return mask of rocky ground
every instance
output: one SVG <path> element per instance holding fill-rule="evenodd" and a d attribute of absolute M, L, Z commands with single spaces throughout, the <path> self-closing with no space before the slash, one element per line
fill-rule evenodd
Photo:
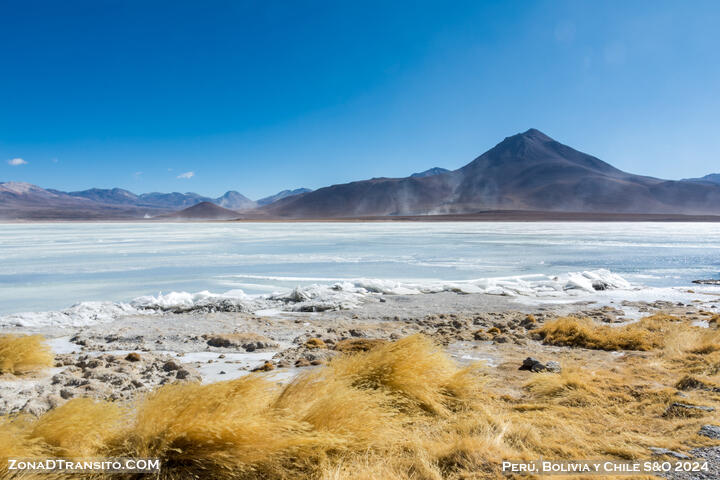
<path fill-rule="evenodd" d="M 614 356 L 634 354 L 562 348 L 541 344 L 531 332 L 546 321 L 569 314 L 587 317 L 610 324 L 630 322 L 642 316 L 658 312 L 681 315 L 690 322 L 704 322 L 703 310 L 719 311 L 720 299 L 707 297 L 685 305 L 663 301 L 607 303 L 603 305 L 590 302 L 525 305 L 507 297 L 478 294 L 464 295 L 445 292 L 436 294 L 382 296 L 372 297 L 355 309 L 315 313 L 295 312 L 265 312 L 261 315 L 239 312 L 194 312 L 120 317 L 113 322 L 75 329 L 48 327 L 40 329 L 16 329 L 16 333 L 40 333 L 49 338 L 56 353 L 55 369 L 26 377 L 0 376 L 0 414 L 23 412 L 38 415 L 75 397 L 86 396 L 115 400 L 131 399 L 169 382 L 209 382 L 240 377 L 257 371 L 284 382 L 304 369 L 312 368 L 343 352 L 369 349 L 374 343 L 389 341 L 421 332 L 431 337 L 461 363 L 481 361 L 498 372 L 499 378 L 510 379 L 559 366 L 555 361 L 568 358 L 589 365 L 608 364 Z M 713 448 L 696 453 L 712 460 L 715 473 L 720 466 L 720 454 Z M 668 475 L 668 478 L 716 478 L 697 476 Z M 530 362 L 520 369 L 528 356 L 539 363 Z"/>
<path fill-rule="evenodd" d="M 263 315 L 239 312 L 193 312 L 119 317 L 113 322 L 78 328 L 43 327 L 38 329 L 18 328 L 9 332 L 43 334 L 49 339 L 56 353 L 56 366 L 51 371 L 19 378 L 10 375 L 0 376 L 0 414 L 18 412 L 41 413 L 73 397 L 84 396 L 113 399 L 128 399 L 168 382 L 201 380 L 207 382 L 236 378 L 254 371 L 271 371 L 281 381 L 291 378 L 299 369 L 319 365 L 343 351 L 365 349 L 370 342 L 387 341 L 418 333 L 432 337 L 462 363 L 480 360 L 493 367 L 508 365 L 517 368 L 528 355 L 548 362 L 562 349 L 541 344 L 529 333 L 547 320 L 569 314 L 593 318 L 597 321 L 618 324 L 658 311 L 683 315 L 690 321 L 703 321 L 702 310 L 717 307 L 710 298 L 690 304 L 629 302 L 601 305 L 589 302 L 524 305 L 508 297 L 479 294 L 462 295 L 444 292 L 424 295 L 399 295 L 370 297 L 359 307 L 348 310 L 317 312 L 267 312 Z M 607 352 L 580 351 L 571 353 L 601 363 Z"/>

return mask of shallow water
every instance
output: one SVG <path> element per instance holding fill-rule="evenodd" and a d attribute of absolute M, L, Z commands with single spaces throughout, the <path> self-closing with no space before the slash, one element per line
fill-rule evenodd
<path fill-rule="evenodd" d="M 316 283 L 325 284 L 356 278 L 393 280 L 417 284 L 539 274 L 552 275 L 605 268 L 635 284 L 660 287 L 689 285 L 694 278 L 720 278 L 720 224 L 704 223 L 490 223 L 263 223 L 104 224 L 0 224 L 0 314 L 61 309 L 84 300 L 127 301 L 139 296 L 177 291 L 225 291 L 239 288 L 249 294 L 268 293 Z"/>

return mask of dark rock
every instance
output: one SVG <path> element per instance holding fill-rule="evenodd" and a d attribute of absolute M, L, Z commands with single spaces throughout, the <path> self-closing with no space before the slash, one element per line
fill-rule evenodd
<path fill-rule="evenodd" d="M 175 370 L 179 370 L 181 367 L 178 363 L 172 360 L 169 360 L 163 364 L 163 370 L 167 372 Z"/>
<path fill-rule="evenodd" d="M 677 402 L 673 402 L 666 410 L 663 415 L 665 417 L 684 417 L 697 416 L 701 415 L 705 412 L 711 412 L 715 411 L 715 407 L 693 405 Z"/>
<path fill-rule="evenodd" d="M 720 426 L 712 425 L 703 425 L 697 434 L 711 438 L 716 439 L 720 439 Z"/>
<path fill-rule="evenodd" d="M 309 361 L 305 358 L 300 358 L 294 363 L 295 367 L 306 367 L 311 365 Z"/>
<path fill-rule="evenodd" d="M 265 372 L 270 371 L 275 369 L 275 365 L 271 362 L 270 361 L 266 361 L 262 365 L 255 368 L 250 371 L 255 372 Z"/>
<path fill-rule="evenodd" d="M 667 455 L 665 456 L 670 456 L 675 458 L 684 460 L 693 458 L 688 455 L 678 452 L 663 448 L 655 447 L 650 447 L 649 449 L 653 455 L 660 456 Z"/>
<path fill-rule="evenodd" d="M 545 364 L 531 357 L 527 357 L 519 368 L 519 370 L 526 370 L 537 373 L 544 372 L 560 373 L 561 369 L 560 364 L 555 361 L 550 361 Z"/>
<path fill-rule="evenodd" d="M 139 354 L 135 352 L 131 352 L 130 354 L 129 352 L 125 358 L 125 360 L 132 362 L 137 362 L 141 360 L 140 354 Z"/>

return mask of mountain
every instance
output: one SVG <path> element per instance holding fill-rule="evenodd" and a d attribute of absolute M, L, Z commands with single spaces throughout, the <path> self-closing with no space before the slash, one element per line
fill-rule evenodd
<path fill-rule="evenodd" d="M 713 174 L 709 174 L 699 178 L 693 178 L 685 179 L 685 181 L 696 182 L 706 182 L 720 185 L 720 173 L 717 173 Z"/>
<path fill-rule="evenodd" d="M 259 209 L 256 213 L 274 217 L 307 218 L 468 213 L 483 210 L 508 210 L 576 212 L 715 214 L 720 214 L 720 185 L 683 181 L 670 181 L 626 173 L 599 159 L 562 144 L 535 129 L 509 137 L 459 170 L 422 177 L 380 178 L 325 187 L 303 195 L 283 199 Z"/>
<path fill-rule="evenodd" d="M 191 192 L 183 193 L 177 192 L 167 193 L 155 192 L 138 195 L 120 188 L 106 189 L 93 188 L 88 190 L 73 192 L 69 192 L 68 195 L 84 198 L 100 203 L 111 205 L 132 205 L 140 207 L 148 207 L 160 209 L 174 210 L 186 208 L 202 202 L 211 202 L 226 208 L 238 210 L 245 210 L 257 207 L 256 203 L 236 191 L 229 191 L 220 197 L 214 199 Z M 60 191 L 51 190 L 56 193 L 65 193 Z"/>
<path fill-rule="evenodd" d="M 102 189 L 95 188 L 87 190 L 66 193 L 71 196 L 88 199 L 99 203 L 121 205 L 134 205 L 138 203 L 139 199 L 138 195 L 123 189 L 118 188 L 108 189 Z M 50 191 L 61 194 L 65 192 L 51 190 Z"/>
<path fill-rule="evenodd" d="M 213 203 L 232 210 L 248 210 L 257 207 L 258 204 L 236 191 L 228 191 L 222 196 L 214 200 Z"/>
<path fill-rule="evenodd" d="M 274 195 L 266 197 L 259 199 L 256 203 L 261 206 L 267 205 L 277 201 L 288 197 L 310 192 L 313 190 L 305 188 L 299 188 L 294 190 L 284 190 Z"/>
<path fill-rule="evenodd" d="M 5 182 L 0 184 L 0 218 L 5 219 L 60 220 L 80 220 L 113 218 L 124 219 L 140 218 L 147 214 L 159 213 L 157 209 L 147 208 L 139 208 L 133 205 L 111 205 L 99 202 L 95 200 L 54 190 L 47 190 L 32 184 L 20 182 Z"/>
<path fill-rule="evenodd" d="M 220 206 L 211 202 L 204 201 L 175 213 L 167 214 L 155 218 L 173 220 L 229 220 L 238 218 L 240 215 L 234 211 Z"/>
<path fill-rule="evenodd" d="M 441 174 L 450 172 L 450 170 L 444 168 L 438 167 L 434 167 L 429 169 L 422 172 L 419 172 L 411 174 L 410 177 L 426 177 Z"/>
<path fill-rule="evenodd" d="M 161 208 L 173 210 L 184 208 L 195 205 L 202 202 L 211 202 L 215 200 L 197 194 L 192 192 L 183 193 L 177 192 L 167 193 L 153 192 L 138 195 L 138 204 L 142 206 L 151 206 L 157 208 Z"/>
<path fill-rule="evenodd" d="M 534 128 L 507 138 L 460 169 L 447 171 L 438 167 L 403 178 L 378 178 L 330 186 L 313 191 L 306 189 L 286 190 L 254 202 L 233 190 L 216 199 L 192 193 L 148 193 L 140 195 L 121 189 L 94 189 L 68 193 L 19 182 L 0 183 L 0 219 L 135 219 L 147 216 L 169 218 L 166 213 L 186 209 L 181 218 L 196 219 L 222 219 L 239 217 L 239 210 L 244 218 L 325 218 L 470 214 L 489 211 L 546 212 L 581 214 L 664 214 L 720 215 L 720 183 L 715 183 L 720 175 L 714 174 L 698 179 L 670 181 L 624 172 L 597 158 L 576 150 L 553 139 Z M 200 204 L 197 210 L 186 210 Z"/>
<path fill-rule="evenodd" d="M 231 210 L 243 211 L 257 207 L 256 203 L 236 191 L 229 191 L 215 199 L 202 196 L 192 192 L 182 193 L 177 192 L 167 193 L 154 192 L 137 195 L 121 188 L 105 189 L 96 188 L 80 191 L 66 192 L 50 189 L 44 189 L 38 186 L 21 182 L 0 182 L 0 218 L 11 219 L 85 219 L 108 218 L 128 219 L 152 217 L 194 206 L 204 202 L 210 202 Z M 233 218 L 238 216 L 233 211 Z"/>

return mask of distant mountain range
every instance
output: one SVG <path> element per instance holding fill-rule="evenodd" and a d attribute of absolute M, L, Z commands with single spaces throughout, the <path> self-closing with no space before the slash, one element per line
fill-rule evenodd
<path fill-rule="evenodd" d="M 269 205 L 274 199 L 286 198 L 290 196 L 311 191 L 310 189 L 286 190 L 255 202 L 236 191 L 229 191 L 217 198 L 205 197 L 192 192 L 182 193 L 176 192 L 168 193 L 152 192 L 138 195 L 130 191 L 118 188 L 108 189 L 95 188 L 82 191 L 67 192 L 51 189 L 44 189 L 38 186 L 21 182 L 2 182 L 0 186 L 0 218 L 13 219 L 62 219 L 137 218 L 152 217 L 181 210 L 203 203 L 211 203 L 233 212 L 237 217 L 237 212 L 253 209 L 261 205 Z"/>
<path fill-rule="evenodd" d="M 87 190 L 66 193 L 70 196 L 87 199 L 101 204 L 112 205 L 125 205 L 139 207 L 176 210 L 189 207 L 202 202 L 211 202 L 229 209 L 242 210 L 254 208 L 258 205 L 237 191 L 228 191 L 223 196 L 216 198 L 205 197 L 192 192 L 182 193 L 177 192 L 167 193 L 154 192 L 137 195 L 129 191 L 117 188 L 109 189 L 100 189 L 95 188 Z M 64 192 L 49 190 L 54 193 L 64 194 Z"/>
<path fill-rule="evenodd" d="M 268 205 L 274 202 L 291 196 L 298 195 L 305 193 L 311 192 L 312 190 L 305 188 L 300 188 L 293 190 L 284 190 L 274 195 L 270 196 L 257 200 L 256 204 L 260 206 Z"/>
<path fill-rule="evenodd" d="M 306 189 L 286 190 L 254 202 L 234 190 L 214 199 L 191 193 L 149 193 L 138 195 L 123 189 L 93 189 L 77 192 L 46 190 L 30 184 L 14 182 L 0 183 L 0 218 L 22 219 L 131 218 L 153 217 L 186 219 L 269 218 L 324 218 L 469 214 L 492 211 L 579 213 L 720 215 L 720 174 L 712 174 L 702 178 L 670 181 L 624 172 L 601 160 L 562 144 L 534 129 L 507 138 L 465 166 L 453 171 L 437 167 L 402 178 L 379 178 L 329 186 L 313 191 Z"/>
<path fill-rule="evenodd" d="M 686 180 L 684 181 L 699 182 L 704 182 L 716 184 L 720 185 L 720 173 L 716 173 L 712 174 L 709 174 L 703 177 L 697 178 L 684 179 Z"/>

